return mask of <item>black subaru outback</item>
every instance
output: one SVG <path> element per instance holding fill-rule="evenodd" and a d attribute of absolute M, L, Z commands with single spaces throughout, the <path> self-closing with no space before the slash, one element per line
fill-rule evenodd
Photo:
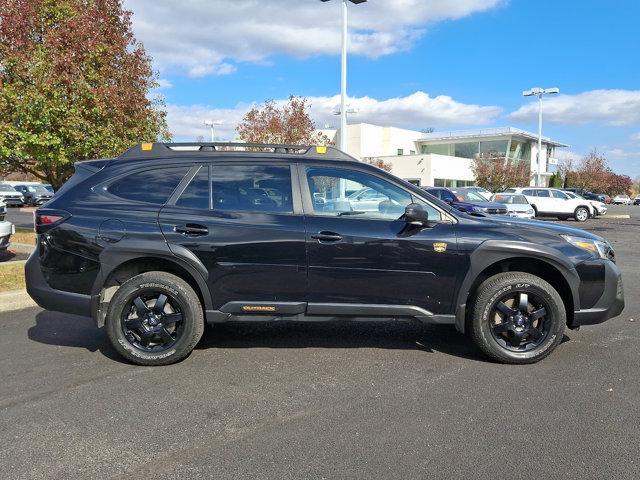
<path fill-rule="evenodd" d="M 78 162 L 74 175 L 46 206 L 36 211 L 37 248 L 26 263 L 27 290 L 42 308 L 93 317 L 99 327 L 104 326 L 116 350 L 132 362 L 144 365 L 165 365 L 181 360 L 191 352 L 203 334 L 205 323 L 251 320 L 330 321 L 352 319 L 401 319 L 452 325 L 469 336 L 490 358 L 507 363 L 532 363 L 545 357 L 560 343 L 564 329 L 598 323 L 620 314 L 624 306 L 622 281 L 610 243 L 599 237 L 576 229 L 540 222 L 462 213 L 407 182 L 330 147 L 230 144 L 175 144 L 152 143 L 135 146 L 116 159 Z"/>

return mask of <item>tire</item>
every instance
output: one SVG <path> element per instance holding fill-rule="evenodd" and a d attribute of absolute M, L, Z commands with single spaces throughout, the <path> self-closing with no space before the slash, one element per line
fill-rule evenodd
<path fill-rule="evenodd" d="M 514 364 L 527 364 L 534 363 L 548 356 L 561 342 L 566 322 L 566 314 L 564 304 L 558 292 L 547 282 L 537 276 L 521 272 L 507 272 L 490 277 L 480 285 L 471 304 L 469 324 L 471 337 L 476 345 L 490 358 L 501 363 Z M 522 303 L 522 293 L 532 302 L 527 304 L 526 309 L 530 311 L 527 318 L 520 323 L 521 318 L 511 321 L 507 314 L 503 312 L 501 307 L 506 307 L 509 302 L 506 298 L 513 296 L 512 311 L 523 313 L 515 302 Z M 527 323 L 537 328 L 529 328 L 522 323 Z M 520 343 L 519 339 L 526 340 L 527 344 Z M 538 318 L 533 322 L 529 322 L 534 316 Z M 517 340 L 518 346 L 513 345 Z M 501 319 L 502 323 L 496 322 Z"/>
<path fill-rule="evenodd" d="M 577 207 L 574 213 L 574 219 L 578 222 L 585 222 L 589 217 L 589 210 L 585 207 Z"/>
<path fill-rule="evenodd" d="M 189 355 L 202 336 L 204 329 L 204 319 L 202 306 L 197 295 L 190 285 L 182 279 L 166 272 L 152 271 L 135 276 L 123 283 L 115 293 L 110 303 L 106 318 L 106 327 L 109 338 L 114 348 L 127 360 L 138 365 L 154 366 L 167 365 L 180 361 Z M 160 302 L 163 295 L 165 300 Z"/>
<path fill-rule="evenodd" d="M 534 218 L 538 217 L 538 211 L 535 205 L 532 205 L 532 208 L 534 212 Z"/>

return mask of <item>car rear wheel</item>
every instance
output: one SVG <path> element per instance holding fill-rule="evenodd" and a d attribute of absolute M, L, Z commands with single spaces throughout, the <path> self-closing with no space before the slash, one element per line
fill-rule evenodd
<path fill-rule="evenodd" d="M 506 272 L 487 279 L 479 287 L 471 308 L 470 330 L 472 338 L 478 347 L 489 357 L 502 363 L 521 364 L 535 363 L 549 355 L 561 341 L 566 322 L 566 314 L 563 302 L 556 290 L 547 282 L 537 276 L 520 272 Z"/>
<path fill-rule="evenodd" d="M 574 217 L 576 221 L 581 222 L 585 222 L 589 217 L 589 210 L 585 207 L 577 207 L 574 213 Z"/>
<path fill-rule="evenodd" d="M 165 365 L 177 362 L 189 355 L 202 336 L 204 329 L 204 318 L 201 304 L 197 295 L 188 283 L 176 276 L 165 272 L 146 272 L 130 279 L 121 285 L 111 300 L 106 320 L 107 333 L 115 349 L 128 360 L 136 364 L 150 366 Z"/>

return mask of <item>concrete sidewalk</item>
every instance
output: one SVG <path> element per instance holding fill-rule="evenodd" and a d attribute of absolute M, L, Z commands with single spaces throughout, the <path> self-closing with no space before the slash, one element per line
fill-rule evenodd
<path fill-rule="evenodd" d="M 5 312 L 38 306 L 35 302 L 31 299 L 25 290 L 4 292 L 0 293 L 0 312 Z"/>

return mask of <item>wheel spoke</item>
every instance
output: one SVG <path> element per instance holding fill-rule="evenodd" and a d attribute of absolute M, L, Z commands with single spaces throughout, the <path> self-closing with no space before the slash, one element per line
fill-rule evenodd
<path fill-rule="evenodd" d="M 137 314 L 141 317 L 145 315 L 149 312 L 149 309 L 146 304 L 144 300 L 139 296 L 133 300 L 133 301 Z"/>
<path fill-rule="evenodd" d="M 172 314 L 167 314 L 162 316 L 161 323 L 164 325 L 169 325 L 182 321 L 183 319 L 182 313 L 174 313 Z"/>
<path fill-rule="evenodd" d="M 163 294 L 160 294 L 157 299 L 154 305 L 154 311 L 157 313 L 163 313 L 167 300 L 167 296 Z"/>
<path fill-rule="evenodd" d="M 543 306 L 541 308 L 531 313 L 529 316 L 530 321 L 535 321 L 545 316 L 546 316 L 546 310 Z"/>
<path fill-rule="evenodd" d="M 528 333 L 531 339 L 535 340 L 533 341 L 538 341 L 542 336 L 542 335 L 541 331 L 535 328 L 531 327 L 528 331 Z"/>
<path fill-rule="evenodd" d="M 497 335 L 507 332 L 509 328 L 509 323 L 507 322 L 503 322 L 501 323 L 492 325 L 493 330 Z"/>
<path fill-rule="evenodd" d="M 148 347 L 151 340 L 151 338 L 152 334 L 149 332 L 145 332 L 140 335 L 140 344 L 144 347 Z"/>
<path fill-rule="evenodd" d="M 125 327 L 129 330 L 134 329 L 138 329 L 142 328 L 143 324 L 141 319 L 133 319 L 129 320 L 125 320 Z"/>
<path fill-rule="evenodd" d="M 496 306 L 496 309 L 502 313 L 507 316 L 514 316 L 517 312 L 511 308 L 506 305 L 506 304 L 502 302 L 498 302 Z"/>
<path fill-rule="evenodd" d="M 164 343 L 166 344 L 170 343 L 174 341 L 174 339 L 170 333 L 165 329 L 167 328 L 163 328 L 158 332 Z"/>
<path fill-rule="evenodd" d="M 520 346 L 521 341 L 521 337 L 517 335 L 512 335 L 508 340 L 509 344 L 513 347 L 516 348 Z"/>
<path fill-rule="evenodd" d="M 519 305 L 518 307 L 520 312 L 524 313 L 528 313 L 528 294 L 523 292 L 519 294 Z"/>

